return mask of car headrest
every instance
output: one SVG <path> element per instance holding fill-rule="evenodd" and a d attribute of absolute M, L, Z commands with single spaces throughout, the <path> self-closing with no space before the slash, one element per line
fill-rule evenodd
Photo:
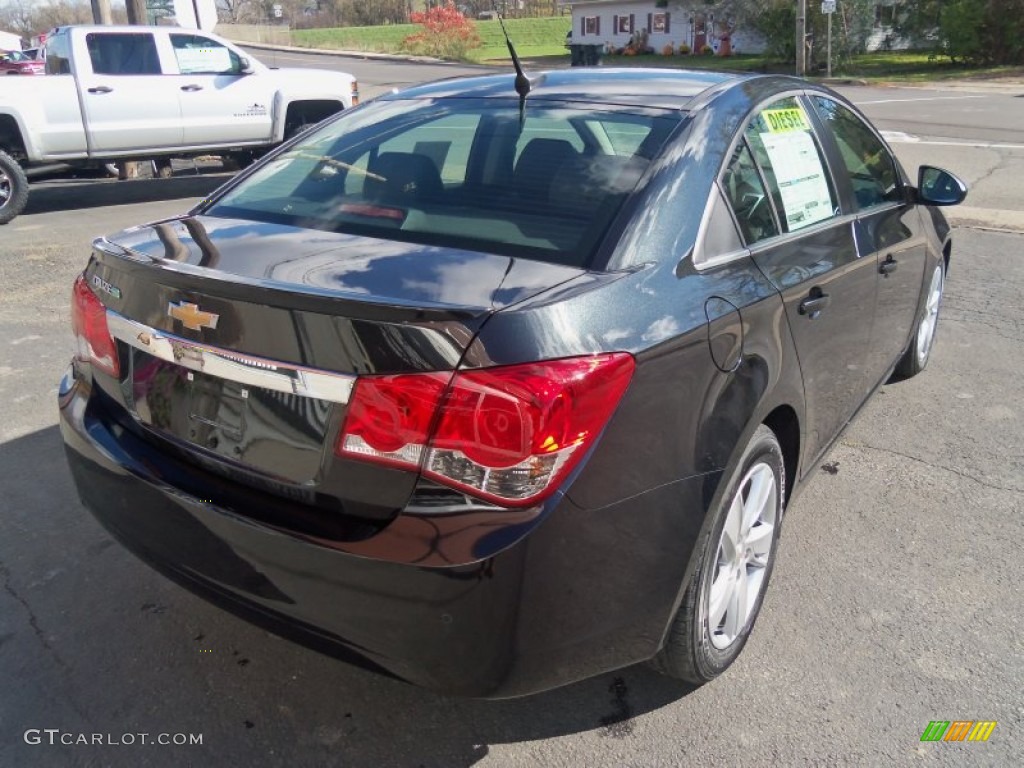
<path fill-rule="evenodd" d="M 409 203 L 438 197 L 443 190 L 443 184 L 436 166 L 429 157 L 412 153 L 386 152 L 379 155 L 370 165 L 369 170 L 372 175 L 367 178 L 365 186 L 366 196 L 375 199 L 398 203 Z"/>

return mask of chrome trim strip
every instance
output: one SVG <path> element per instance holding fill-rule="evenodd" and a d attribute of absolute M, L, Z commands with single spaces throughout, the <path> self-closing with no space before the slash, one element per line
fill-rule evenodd
<path fill-rule="evenodd" d="M 343 404 L 348 402 L 356 377 L 309 368 L 234 352 L 202 344 L 163 332 L 126 318 L 108 308 L 107 313 L 108 328 L 113 337 L 133 347 L 160 359 L 196 371 L 241 384 Z"/>

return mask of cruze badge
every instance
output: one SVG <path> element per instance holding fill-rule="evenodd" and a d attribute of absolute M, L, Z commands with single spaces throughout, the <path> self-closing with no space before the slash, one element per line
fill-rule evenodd
<path fill-rule="evenodd" d="M 120 289 L 116 286 L 102 279 L 98 275 L 94 274 L 91 278 L 92 285 L 101 291 L 117 299 L 121 299 L 122 295 Z"/>
<path fill-rule="evenodd" d="M 220 315 L 200 310 L 196 304 L 185 302 L 169 302 L 167 312 L 170 317 L 181 322 L 184 327 L 193 330 L 199 330 L 203 328 L 215 329 Z"/>

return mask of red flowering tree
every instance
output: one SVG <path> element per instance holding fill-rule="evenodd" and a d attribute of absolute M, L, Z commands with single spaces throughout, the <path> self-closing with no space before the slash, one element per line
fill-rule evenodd
<path fill-rule="evenodd" d="M 402 49 L 415 54 L 433 56 L 446 59 L 460 60 L 465 59 L 468 51 L 481 45 L 481 40 L 475 28 L 475 24 L 458 10 L 452 0 L 448 0 L 445 4 L 433 7 L 424 12 L 415 12 L 410 15 L 411 22 L 422 25 L 422 31 L 404 38 Z"/>

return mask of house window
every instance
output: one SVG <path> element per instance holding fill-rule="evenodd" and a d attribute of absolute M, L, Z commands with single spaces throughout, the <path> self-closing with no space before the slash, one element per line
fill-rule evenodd
<path fill-rule="evenodd" d="M 895 5 L 875 5 L 875 21 L 874 23 L 876 27 L 892 27 L 895 23 Z"/>
<path fill-rule="evenodd" d="M 583 17 L 583 35 L 595 35 L 600 34 L 600 18 L 596 16 Z"/>
<path fill-rule="evenodd" d="M 669 32 L 669 24 L 668 19 L 670 15 L 666 12 L 653 13 L 652 19 L 651 32 L 664 33 Z"/>
<path fill-rule="evenodd" d="M 615 18 L 615 33 L 620 34 L 632 34 L 633 30 L 633 15 L 617 15 Z"/>

